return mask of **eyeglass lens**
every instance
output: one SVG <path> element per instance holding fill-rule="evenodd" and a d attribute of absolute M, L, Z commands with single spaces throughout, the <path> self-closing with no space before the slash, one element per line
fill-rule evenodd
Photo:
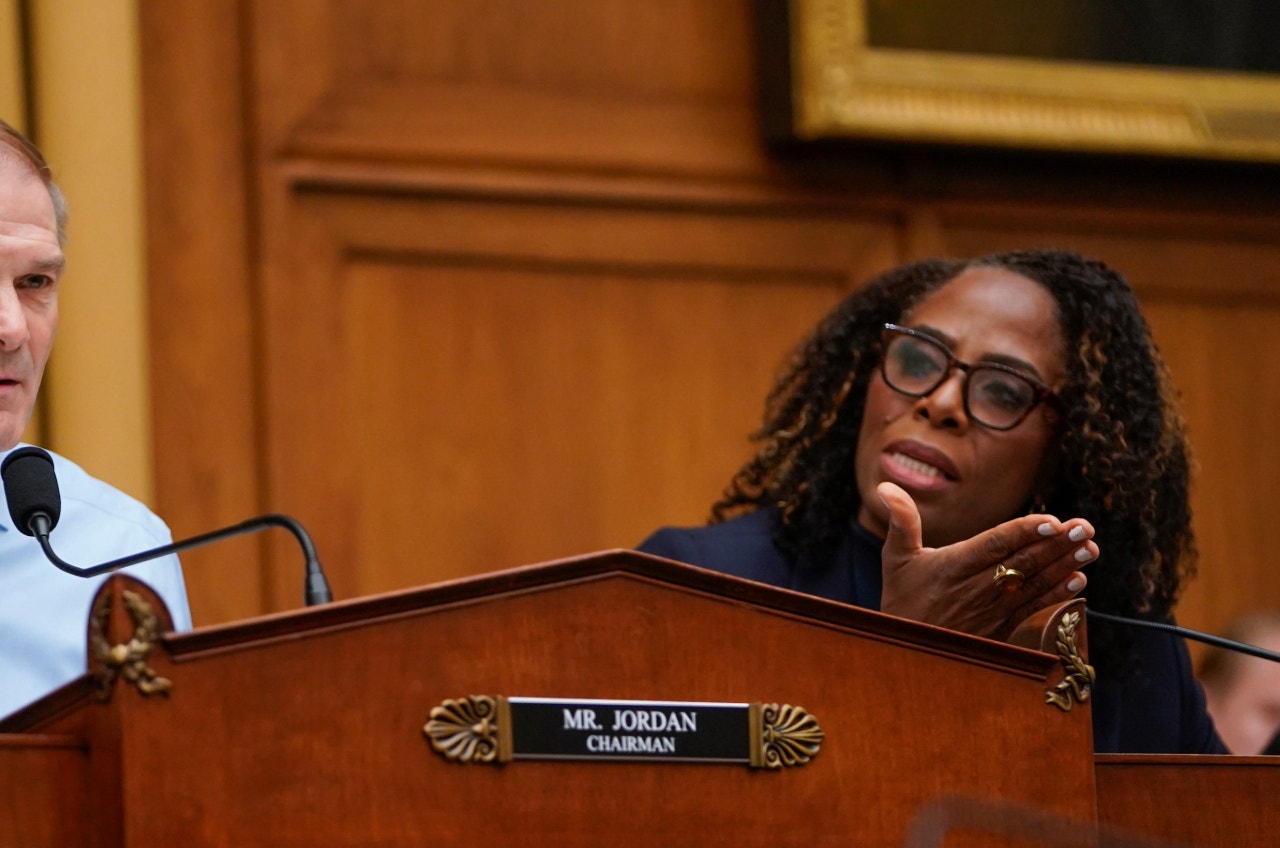
<path fill-rule="evenodd" d="M 1036 388 L 1025 379 L 1008 371 L 979 363 L 969 367 L 965 380 L 966 411 L 976 422 L 995 428 L 1007 428 L 1017 423 L 1036 402 Z M 952 359 L 945 349 L 930 341 L 916 336 L 895 335 L 889 340 L 884 359 L 884 376 L 889 386 L 904 394 L 917 397 L 927 396 L 947 379 Z"/>

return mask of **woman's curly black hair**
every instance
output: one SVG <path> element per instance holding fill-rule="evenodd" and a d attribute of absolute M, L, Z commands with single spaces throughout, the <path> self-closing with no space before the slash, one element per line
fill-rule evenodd
<path fill-rule="evenodd" d="M 832 557 L 860 504 L 854 472 L 856 449 L 869 382 L 878 375 L 883 324 L 900 321 L 918 302 L 968 268 L 991 267 L 1012 271 L 1042 284 L 1056 300 L 1066 356 L 1056 479 L 1036 499 L 1035 508 L 1066 518 L 1081 516 L 1093 523 L 1102 556 L 1087 569 L 1089 606 L 1116 615 L 1168 618 L 1184 581 L 1194 573 L 1196 552 L 1190 523 L 1188 447 L 1168 376 L 1131 288 L 1120 275 L 1100 262 L 1063 250 L 1028 250 L 989 255 L 970 260 L 925 260 L 886 272 L 842 301 L 794 352 L 789 367 L 768 396 L 764 425 L 753 437 L 760 450 L 735 476 L 713 510 L 713 522 L 753 509 L 776 507 L 774 543 L 799 568 L 812 567 Z M 1097 665 L 1120 668 L 1129 640 L 1098 623 L 1091 626 L 1091 652 Z"/>

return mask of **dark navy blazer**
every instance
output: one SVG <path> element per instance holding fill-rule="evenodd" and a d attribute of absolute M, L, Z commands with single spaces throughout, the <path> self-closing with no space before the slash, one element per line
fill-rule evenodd
<path fill-rule="evenodd" d="M 1188 652 L 1181 638 L 1163 633 L 1134 629 L 1130 670 L 1113 678 L 1100 677 L 1093 691 L 1092 712 L 1095 751 L 1102 753 L 1227 753 L 1205 710 L 1203 692 L 1193 676 Z M 720 524 L 697 528 L 661 528 L 638 546 L 640 551 L 767 584 L 878 610 L 881 592 L 880 540 L 854 522 L 836 555 L 824 567 L 802 571 L 793 567 L 772 543 L 773 510 L 759 510 Z"/>

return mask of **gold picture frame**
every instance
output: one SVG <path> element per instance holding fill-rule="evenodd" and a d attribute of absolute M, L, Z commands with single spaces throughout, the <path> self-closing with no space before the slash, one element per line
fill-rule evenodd
<path fill-rule="evenodd" d="M 868 42 L 867 0 L 760 0 L 760 13 L 766 133 L 774 140 L 805 141 L 852 139 L 1263 162 L 1280 160 L 1280 74 L 1248 73 L 908 49 L 872 47 Z"/>

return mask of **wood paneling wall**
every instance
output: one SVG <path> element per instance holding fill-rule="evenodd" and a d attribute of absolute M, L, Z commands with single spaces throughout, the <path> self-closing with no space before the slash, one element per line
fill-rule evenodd
<path fill-rule="evenodd" d="M 1188 165 L 1142 166 L 1066 157 L 977 156 L 878 147 L 774 158 L 759 142 L 750 0 L 576 0 L 298 0 L 256 4 L 233 0 L 146 1 L 142 10 L 159 510 L 182 536 L 268 510 L 293 513 L 311 529 L 342 598 L 639 541 L 660 523 L 698 523 L 745 454 L 773 374 L 812 320 L 870 274 L 904 259 L 1033 245 L 1074 246 L 1115 264 L 1133 279 L 1183 395 L 1201 470 L 1196 506 L 1204 565 L 1181 615 L 1186 624 L 1212 627 L 1253 606 L 1280 606 L 1266 545 L 1280 448 L 1268 435 L 1280 398 L 1270 373 L 1280 358 L 1280 202 L 1271 170 L 1225 177 Z M 298 555 L 286 538 L 186 556 L 195 620 L 209 624 L 299 603 Z"/>

